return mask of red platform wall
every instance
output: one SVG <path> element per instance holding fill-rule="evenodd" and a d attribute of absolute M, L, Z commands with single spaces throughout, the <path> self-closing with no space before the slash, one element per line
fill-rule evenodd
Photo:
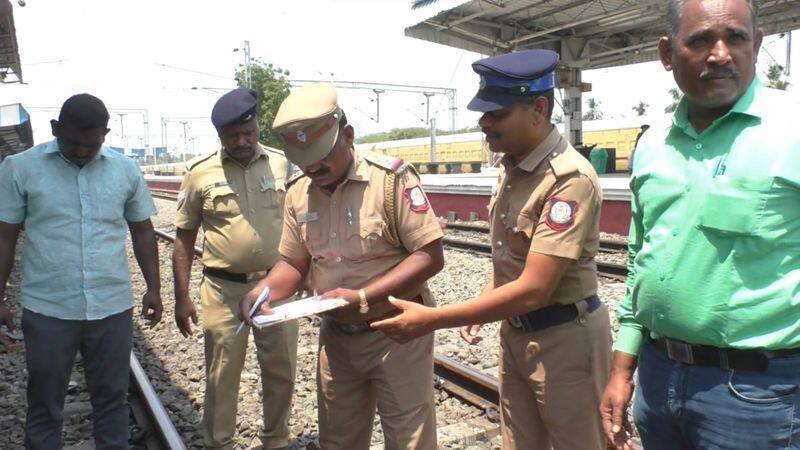
<path fill-rule="evenodd" d="M 431 193 L 426 193 L 436 215 L 440 217 L 446 217 L 449 211 L 455 211 L 459 220 L 469 220 L 470 212 L 477 212 L 479 220 L 488 220 L 488 205 L 489 197 L 480 195 L 462 195 Z M 627 236 L 630 222 L 630 205 L 628 201 L 607 200 L 603 202 L 600 220 L 600 231 Z M 158 189 L 177 190 L 181 187 L 178 181 L 151 181 L 147 182 L 151 188 Z"/>

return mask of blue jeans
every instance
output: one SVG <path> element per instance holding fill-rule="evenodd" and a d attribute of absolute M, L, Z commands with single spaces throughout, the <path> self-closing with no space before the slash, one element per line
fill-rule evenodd
<path fill-rule="evenodd" d="M 651 342 L 643 344 L 638 363 L 638 381 L 635 395 L 633 415 L 645 449 L 650 450 L 716 449 L 747 450 L 800 449 L 800 355 L 770 360 L 769 368 L 763 372 L 746 371 L 682 364 L 668 359 L 666 353 Z"/>
<path fill-rule="evenodd" d="M 129 411 L 126 398 L 129 381 L 129 364 L 132 342 L 132 309 L 97 320 L 64 320 L 45 316 L 24 308 L 22 315 L 22 327 L 26 352 L 26 364 L 28 372 L 27 398 L 28 404 L 25 427 L 26 437 L 25 447 L 30 450 L 62 448 L 62 428 L 65 397 L 76 353 L 81 352 L 93 413 L 95 448 L 106 450 L 128 449 L 129 428 L 128 421 Z"/>

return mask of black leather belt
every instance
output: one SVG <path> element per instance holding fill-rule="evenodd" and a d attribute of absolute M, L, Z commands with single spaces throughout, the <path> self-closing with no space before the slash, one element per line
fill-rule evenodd
<path fill-rule="evenodd" d="M 686 364 L 721 368 L 726 370 L 731 369 L 753 371 L 765 371 L 769 366 L 769 360 L 779 358 L 800 354 L 800 348 L 772 350 L 744 350 L 728 348 L 719 348 L 710 346 L 689 344 L 684 342 L 666 338 L 654 339 L 650 338 L 651 342 L 667 353 L 669 359 Z"/>
<path fill-rule="evenodd" d="M 371 327 L 369 322 L 347 323 L 341 323 L 331 319 L 325 319 L 325 323 L 329 324 L 344 334 L 352 335 L 359 334 L 376 331 Z"/>
<path fill-rule="evenodd" d="M 551 327 L 569 322 L 576 319 L 580 313 L 578 303 L 582 302 L 586 302 L 586 312 L 591 313 L 600 307 L 601 302 L 597 296 L 593 295 L 577 303 L 568 305 L 553 305 L 519 316 L 508 319 L 509 324 L 518 329 L 529 332 L 542 330 Z"/>
<path fill-rule="evenodd" d="M 203 274 L 206 275 L 211 276 L 229 281 L 241 283 L 248 283 L 248 274 L 244 273 L 235 273 L 227 271 L 222 269 L 212 268 L 204 266 L 203 269 Z"/>

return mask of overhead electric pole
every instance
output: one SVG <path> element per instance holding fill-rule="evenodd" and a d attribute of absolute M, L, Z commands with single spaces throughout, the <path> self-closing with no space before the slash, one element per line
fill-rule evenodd
<path fill-rule="evenodd" d="M 423 94 L 426 98 L 426 123 L 430 123 L 431 119 L 430 116 L 430 98 L 436 93 L 428 92 L 423 92 Z"/>
<path fill-rule="evenodd" d="M 386 91 L 382 89 L 373 89 L 373 91 L 376 95 L 376 107 L 377 105 L 376 114 L 376 122 L 380 123 L 380 95 Z"/>
<path fill-rule="evenodd" d="M 456 89 L 439 87 L 428 86 L 406 85 L 357 81 L 328 80 L 290 79 L 289 82 L 292 86 L 301 86 L 322 81 L 331 83 L 336 87 L 342 89 L 359 89 L 372 90 L 378 97 L 372 101 L 376 101 L 378 104 L 377 122 L 379 122 L 379 101 L 381 93 L 390 92 L 421 93 L 427 96 L 426 92 L 432 95 L 444 95 L 449 99 L 450 106 L 451 130 L 455 131 L 457 115 L 457 110 Z"/>
<path fill-rule="evenodd" d="M 249 40 L 245 40 L 244 43 L 245 67 L 245 79 L 247 88 L 251 88 L 252 83 L 251 72 L 251 68 L 250 47 Z"/>

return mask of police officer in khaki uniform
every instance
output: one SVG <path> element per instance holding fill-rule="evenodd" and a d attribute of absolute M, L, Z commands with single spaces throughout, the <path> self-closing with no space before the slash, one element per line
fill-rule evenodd
<path fill-rule="evenodd" d="M 280 151 L 259 144 L 256 92 L 240 87 L 222 96 L 214 106 L 211 117 L 222 145 L 221 150 L 190 162 L 178 196 L 178 210 L 174 224 L 177 230 L 173 259 L 176 303 L 175 320 L 184 337 L 192 334 L 190 320 L 197 324 L 197 314 L 188 292 L 191 264 L 198 227 L 203 226 L 203 278 L 200 290 L 205 345 L 206 387 L 202 426 L 206 448 L 233 448 L 239 385 L 248 343 L 249 329 L 237 333 L 239 302 L 279 259 L 278 246 L 282 221 L 286 182 L 291 166 Z M 288 420 L 294 383 L 298 326 L 295 320 L 270 329 L 253 331 L 261 374 L 264 429 L 259 436 L 265 449 L 286 447 L 289 440 Z"/>
<path fill-rule="evenodd" d="M 559 60 L 555 52 L 535 49 L 484 59 L 473 64 L 473 68 L 481 77 L 481 88 L 468 107 L 484 113 L 479 122 L 492 151 L 504 153 L 499 183 L 489 205 L 494 275 L 478 298 L 437 309 L 429 309 L 413 303 L 391 300 L 403 313 L 397 317 L 372 324 L 400 342 L 446 327 L 462 326 L 461 334 L 468 343 L 478 342 L 478 324 L 502 319 L 500 380 L 503 448 L 531 450 L 600 450 L 606 448 L 597 407 L 609 373 L 611 340 L 608 311 L 596 296 L 597 285 L 595 257 L 598 248 L 601 190 L 593 167 L 561 137 L 550 121 L 553 107 L 554 70 Z"/>
<path fill-rule="evenodd" d="M 287 158 L 299 166 L 303 174 L 291 182 L 287 196 L 280 250 L 282 259 L 269 274 L 241 303 L 240 312 L 244 318 L 264 286 L 271 287 L 270 301 L 282 300 L 305 285 L 323 296 L 344 298 L 350 303 L 324 317 L 320 333 L 318 365 L 318 397 L 320 444 L 325 450 L 357 450 L 369 448 L 376 406 L 380 415 L 387 449 L 437 449 L 433 373 L 433 335 L 424 336 L 406 345 L 398 344 L 370 328 L 369 323 L 395 310 L 386 300 L 388 295 L 400 295 L 431 307 L 434 303 L 425 281 L 443 267 L 442 232 L 413 168 L 395 160 L 354 152 L 354 131 L 338 105 L 336 91 L 330 83 L 318 83 L 294 90 L 279 108 L 273 127 L 285 140 Z"/>

